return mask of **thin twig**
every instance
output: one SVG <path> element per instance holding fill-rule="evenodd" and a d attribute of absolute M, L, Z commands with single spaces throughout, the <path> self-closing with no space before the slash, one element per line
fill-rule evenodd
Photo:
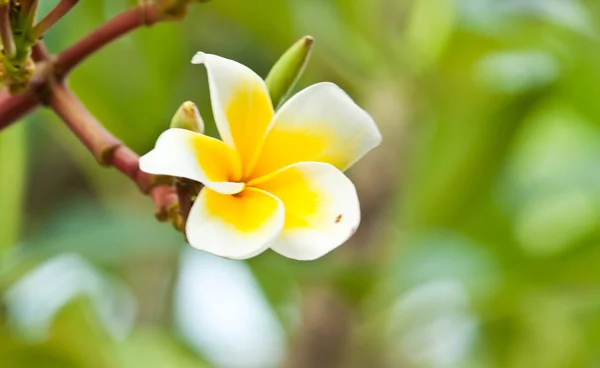
<path fill-rule="evenodd" d="M 37 96 L 30 90 L 15 96 L 11 95 L 5 87 L 0 93 L 0 129 L 2 129 L 31 112 L 38 104 Z"/>
<path fill-rule="evenodd" d="M 165 14 L 165 9 L 160 7 L 160 1 L 151 3 L 143 3 L 127 10 L 102 25 L 59 54 L 54 62 L 54 78 L 59 80 L 63 78 L 80 63 L 106 45 L 120 38 L 129 32 L 145 25 L 149 26 L 159 21 L 173 19 Z M 7 90 L 1 90 L 0 95 L 0 130 L 9 125 L 31 111 L 38 104 L 34 92 L 28 90 L 17 96 L 9 96 Z M 30 95 L 24 99 L 23 95 Z"/>
<path fill-rule="evenodd" d="M 102 124 L 98 122 L 94 116 L 85 108 L 78 98 L 73 95 L 64 84 L 55 83 L 49 90 L 47 104 L 66 124 L 79 139 L 89 149 L 100 164 L 105 165 L 109 164 L 107 160 L 117 147 L 123 144 L 106 130 Z"/>
<path fill-rule="evenodd" d="M 42 40 L 38 40 L 32 47 L 32 57 L 35 62 L 38 62 L 51 60 L 52 57 L 46 48 L 45 44 Z"/>
<path fill-rule="evenodd" d="M 78 0 L 61 0 L 54 9 L 49 12 L 38 24 L 36 24 L 32 30 L 32 39 L 37 39 L 41 37 L 60 20 L 78 3 Z"/>
<path fill-rule="evenodd" d="M 76 96 L 72 94 L 63 83 L 54 83 L 50 89 L 46 103 L 55 112 L 94 155 L 102 165 L 114 167 L 135 182 L 142 192 L 149 194 L 155 202 L 157 218 L 165 220 L 177 205 L 177 194 L 172 186 L 158 184 L 158 177 L 139 171 L 139 157 L 108 132 L 100 122 L 87 110 Z"/>
<path fill-rule="evenodd" d="M 36 63 L 36 71 L 27 90 L 13 97 L 5 90 L 0 91 L 0 130 L 27 114 L 41 103 L 49 105 L 93 154 L 101 164 L 114 167 L 135 182 L 142 191 L 152 197 L 156 207 L 155 216 L 162 221 L 171 220 L 175 226 L 181 229 L 183 222 L 179 211 L 178 196 L 174 187 L 170 184 L 159 183 L 160 178 L 143 172 L 139 170 L 139 157 L 106 130 L 68 89 L 62 81 L 71 70 L 88 57 L 109 43 L 140 27 L 151 25 L 159 21 L 177 19 L 185 15 L 185 9 L 192 0 L 179 0 L 166 7 L 164 1 L 149 3 L 144 2 L 110 20 L 58 55 L 55 60 L 49 55 L 41 41 L 32 47 L 32 56 Z M 76 0 L 62 0 L 58 6 L 36 26 L 35 35 L 41 35 L 67 13 L 76 4 Z M 2 39 L 6 48 L 14 47 L 12 35 L 8 21 L 3 23 L 0 17 L 0 34 L 5 29 Z M 5 7 L 6 16 L 8 20 L 8 7 Z M 5 41 L 5 36 L 10 38 L 11 42 Z M 189 212 L 189 203 L 185 210 Z"/>
<path fill-rule="evenodd" d="M 0 6 L 0 38 L 2 42 L 4 54 L 6 58 L 13 59 L 16 55 L 16 47 L 14 41 L 10 20 L 9 11 L 10 13 L 10 2 L 4 0 Z"/>
<path fill-rule="evenodd" d="M 106 45 L 123 36 L 131 31 L 143 26 L 149 26 L 166 18 L 159 10 L 159 2 L 154 3 L 144 3 L 129 9 L 113 18 L 81 39 L 69 48 L 58 55 L 55 64 L 55 68 L 58 78 L 62 78 L 68 74 L 71 70 L 88 57 Z"/>

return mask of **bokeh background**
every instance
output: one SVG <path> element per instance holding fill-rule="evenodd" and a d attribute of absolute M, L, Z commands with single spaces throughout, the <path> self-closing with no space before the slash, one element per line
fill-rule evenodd
<path fill-rule="evenodd" d="M 70 84 L 87 106 L 112 132 L 139 153 L 148 151 L 181 102 L 196 101 L 214 136 L 205 69 L 188 63 L 195 51 L 215 53 L 245 63 L 264 77 L 285 48 L 305 34 L 316 38 L 313 56 L 296 90 L 319 81 L 335 81 L 375 118 L 383 135 L 383 144 L 349 171 L 361 198 L 363 221 L 357 234 L 345 245 L 314 263 L 288 260 L 270 251 L 248 261 L 230 261 L 192 250 L 172 227 L 154 221 L 151 201 L 115 170 L 99 167 L 88 152 L 49 111 L 40 111 L 0 133 L 0 231 L 2 308 L 0 334 L 0 366 L 7 368 L 107 368 L 222 367 L 227 368 L 420 367 L 600 367 L 600 2 L 593 0 L 216 0 L 192 7 L 187 20 L 140 30 L 100 51 L 75 71 Z M 135 2 L 122 0 L 85 0 L 44 38 L 50 50 L 57 52 Z M 41 0 L 41 12 L 49 10 L 57 1 Z"/>

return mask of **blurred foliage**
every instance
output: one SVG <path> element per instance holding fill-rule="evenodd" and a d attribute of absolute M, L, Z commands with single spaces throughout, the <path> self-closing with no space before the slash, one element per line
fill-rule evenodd
<path fill-rule="evenodd" d="M 149 149 L 183 100 L 197 102 L 210 134 L 216 134 L 211 112 L 205 71 L 188 63 L 196 51 L 210 52 L 245 63 L 264 77 L 282 52 L 303 35 L 316 39 L 310 63 L 296 90 L 325 79 L 337 83 L 376 119 L 385 142 L 348 172 L 357 184 L 363 210 L 363 224 L 351 242 L 320 260 L 308 263 L 290 261 L 270 252 L 245 262 L 221 261 L 204 254 L 205 280 L 183 282 L 192 276 L 180 264 L 192 260 L 180 235 L 152 219 L 152 205 L 120 174 L 97 166 L 93 158 L 57 119 L 44 111 L 0 133 L 0 250 L 4 256 L 0 275 L 6 303 L 0 335 L 0 365 L 4 367 L 313 367 L 594 367 L 600 365 L 600 72 L 600 3 L 593 0 L 254 0 L 215 0 L 191 8 L 186 21 L 139 30 L 102 50 L 75 70 L 70 84 L 88 107 L 113 133 L 141 154 Z M 136 2 L 123 0 L 83 1 L 44 38 L 50 50 L 58 51 Z M 252 272 L 230 277 L 215 273 L 220 261 Z M 243 300 L 236 289 L 248 274 L 257 292 Z M 66 267 L 54 264 L 66 255 L 77 258 Z M 223 303 L 210 313 L 201 300 Z M 183 314 L 185 304 L 198 314 Z M 120 333 L 111 332 L 112 325 L 121 326 Z"/>

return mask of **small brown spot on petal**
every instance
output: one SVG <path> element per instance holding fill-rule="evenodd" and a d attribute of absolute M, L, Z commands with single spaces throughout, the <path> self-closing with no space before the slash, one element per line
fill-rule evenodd
<path fill-rule="evenodd" d="M 336 224 L 340 222 L 342 218 L 342 214 L 338 214 L 335 219 L 335 222 Z"/>

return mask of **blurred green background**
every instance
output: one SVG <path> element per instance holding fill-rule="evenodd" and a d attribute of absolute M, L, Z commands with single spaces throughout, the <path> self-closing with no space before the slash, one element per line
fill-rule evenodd
<path fill-rule="evenodd" d="M 100 51 L 75 71 L 70 84 L 87 106 L 112 132 L 139 153 L 147 153 L 182 101 L 196 101 L 214 136 L 205 69 L 188 63 L 196 51 L 210 52 L 239 61 L 264 76 L 282 52 L 306 33 L 316 38 L 313 56 L 296 90 L 323 80 L 337 83 L 374 117 L 384 137 L 383 144 L 348 171 L 358 188 L 364 218 L 358 232 L 345 246 L 314 262 L 290 261 L 270 251 L 246 262 L 230 261 L 192 250 L 170 226 L 154 221 L 151 201 L 117 171 L 99 167 L 89 153 L 49 111 L 39 111 L 0 133 L 0 232 L 2 305 L 0 335 L 0 366 L 4 368 L 105 368 L 222 367 L 226 368 L 399 367 L 600 367 L 600 3 L 596 0 L 216 0 L 192 7 L 187 20 L 140 30 Z M 50 50 L 57 52 L 136 2 L 121 0 L 84 0 L 44 38 Z M 41 1 L 42 14 L 57 1 Z"/>

